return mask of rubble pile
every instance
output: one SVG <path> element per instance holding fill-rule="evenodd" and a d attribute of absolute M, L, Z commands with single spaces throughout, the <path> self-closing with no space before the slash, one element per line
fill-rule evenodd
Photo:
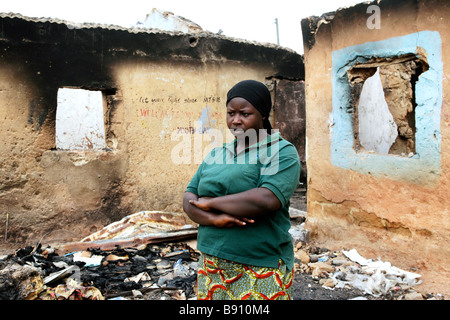
<path fill-rule="evenodd" d="M 182 214 L 158 211 L 142 211 L 123 218 L 84 238 L 80 242 L 50 244 L 44 247 L 40 244 L 19 249 L 14 253 L 0 260 L 0 300 L 14 300 L 19 299 L 34 300 L 61 299 L 76 300 L 87 299 L 92 300 L 115 299 L 188 299 L 195 298 L 194 286 L 196 282 L 197 262 L 200 254 L 195 248 L 195 240 L 193 246 L 184 241 L 196 237 L 198 229 L 186 224 Z"/>
<path fill-rule="evenodd" d="M 421 283 L 420 274 L 403 270 L 391 265 L 389 262 L 384 262 L 379 259 L 376 261 L 362 257 L 355 249 L 349 250 L 331 251 L 325 248 L 319 248 L 309 244 L 298 242 L 295 247 L 296 272 L 310 274 L 312 278 L 324 288 L 331 290 L 340 289 L 356 289 L 360 290 L 362 294 L 359 298 L 365 300 L 371 299 L 392 300 L 437 300 L 441 297 L 436 297 L 430 294 L 419 293 L 415 287 Z"/>
<path fill-rule="evenodd" d="M 51 247 L 43 248 L 39 245 L 35 248 L 31 247 L 22 248 L 0 261 L 0 300 L 66 300 L 77 300 L 88 299 L 93 300 L 116 299 L 186 299 L 195 298 L 196 270 L 199 253 L 184 242 L 152 244 L 141 249 L 131 248 L 118 248 L 106 251 L 94 248 L 63 255 L 58 255 Z"/>
<path fill-rule="evenodd" d="M 186 224 L 181 214 L 156 211 L 142 211 L 115 222 L 77 242 L 30 246 L 18 250 L 11 254 L 0 259 L 0 300 L 184 300 L 196 300 L 197 264 L 200 254 L 196 249 L 196 237 L 198 229 Z M 290 231 L 295 245 L 295 274 L 301 279 L 314 282 L 320 290 L 312 299 L 323 297 L 323 291 L 341 291 L 345 289 L 361 292 L 360 299 L 403 300 L 436 300 L 444 297 L 418 292 L 415 287 L 421 283 L 420 274 L 403 270 L 379 259 L 375 261 L 362 257 L 355 249 L 335 251 L 317 247 L 308 242 L 309 232 L 304 228 L 305 212 L 293 209 L 290 213 L 293 224 Z M 298 291 L 298 299 L 302 300 L 305 294 Z M 351 298 L 345 294 L 341 298 L 346 299 Z"/>

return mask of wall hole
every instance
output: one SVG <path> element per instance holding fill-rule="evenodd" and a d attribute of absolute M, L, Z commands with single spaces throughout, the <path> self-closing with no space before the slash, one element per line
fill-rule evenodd
<path fill-rule="evenodd" d="M 199 39 L 198 37 L 190 37 L 189 39 L 189 43 L 191 47 L 193 47 L 197 46 Z"/>
<path fill-rule="evenodd" d="M 57 95 L 56 128 L 56 148 L 60 150 L 97 150 L 105 148 L 105 128 L 104 119 L 105 99 L 102 91 L 95 90 L 88 90 L 76 88 L 59 88 Z"/>
<path fill-rule="evenodd" d="M 415 153 L 415 134 L 416 130 L 415 119 L 415 110 L 416 106 L 415 95 L 415 85 L 420 75 L 428 69 L 428 64 L 425 58 L 412 54 L 390 58 L 373 58 L 367 63 L 361 64 L 357 63 L 347 72 L 351 90 L 351 106 L 346 110 L 353 113 L 354 147 L 356 151 L 369 151 L 384 154 L 411 156 Z"/>

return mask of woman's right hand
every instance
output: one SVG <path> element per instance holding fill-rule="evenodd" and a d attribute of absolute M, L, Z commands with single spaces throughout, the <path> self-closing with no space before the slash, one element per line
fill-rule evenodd
<path fill-rule="evenodd" d="M 254 221 L 255 220 L 246 218 L 240 217 L 239 218 L 225 213 L 218 213 L 220 214 L 215 214 L 211 217 L 213 225 L 216 227 L 221 228 L 228 228 L 236 226 L 246 226 L 248 222 L 249 223 L 254 223 Z"/>

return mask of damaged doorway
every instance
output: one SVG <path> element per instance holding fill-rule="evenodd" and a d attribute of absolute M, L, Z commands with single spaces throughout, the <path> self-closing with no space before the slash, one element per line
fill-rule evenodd
<path fill-rule="evenodd" d="M 415 99 L 416 83 L 420 75 L 429 68 L 426 58 L 420 55 L 408 54 L 408 55 L 390 58 L 372 58 L 368 63 L 357 63 L 347 71 L 351 89 L 354 108 L 353 114 L 354 146 L 356 151 L 364 150 L 385 154 L 389 154 L 412 157 L 415 153 L 415 135 L 416 131 L 415 116 L 416 103 Z"/>

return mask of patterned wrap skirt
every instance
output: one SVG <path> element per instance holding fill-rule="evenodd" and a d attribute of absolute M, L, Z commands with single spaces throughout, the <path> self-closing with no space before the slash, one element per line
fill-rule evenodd
<path fill-rule="evenodd" d="M 261 267 L 242 264 L 205 254 L 201 254 L 198 264 L 197 289 L 197 300 L 291 300 L 292 292 L 293 272 L 287 268 L 286 264 L 280 259 L 278 268 Z"/>

